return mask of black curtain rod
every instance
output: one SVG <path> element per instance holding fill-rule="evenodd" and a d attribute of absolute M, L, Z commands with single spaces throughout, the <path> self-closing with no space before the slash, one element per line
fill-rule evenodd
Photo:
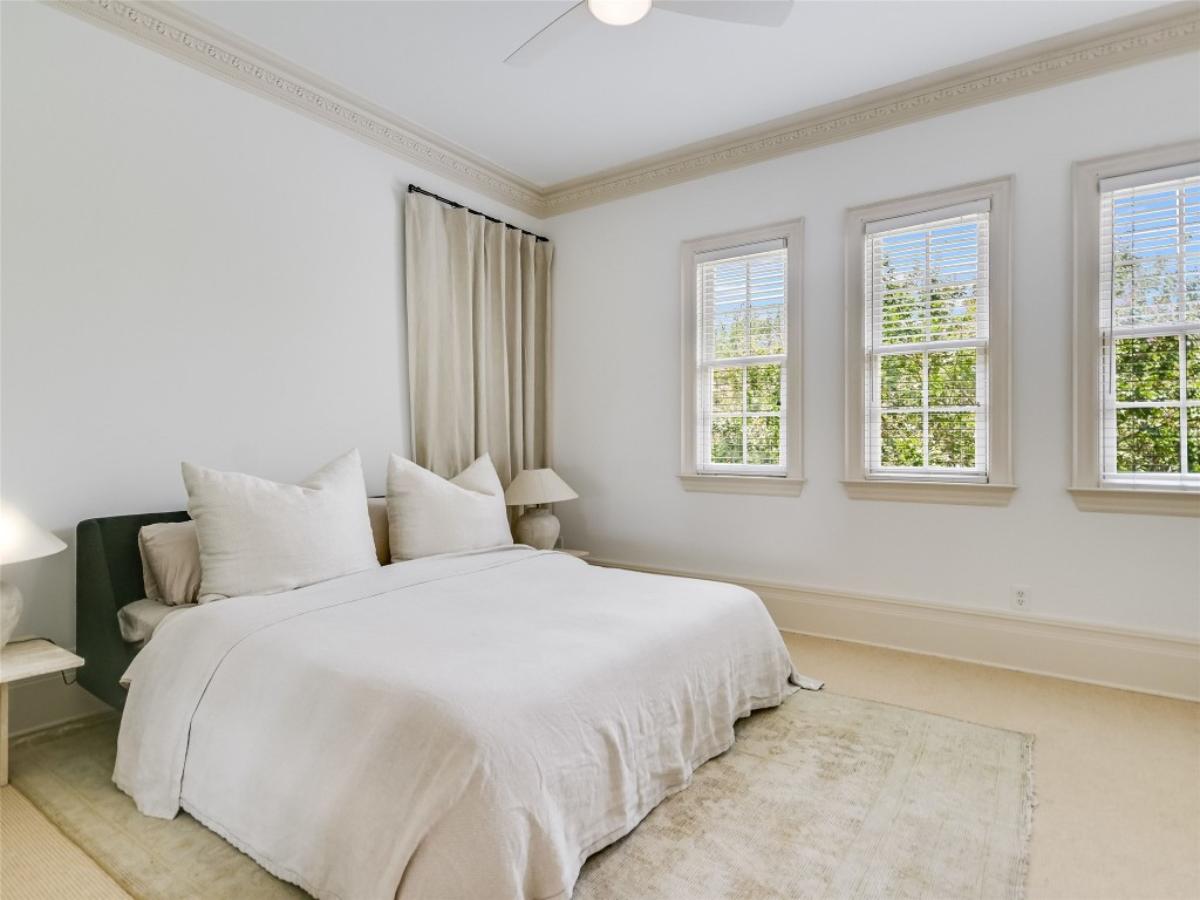
<path fill-rule="evenodd" d="M 426 190 L 414 184 L 408 184 L 408 193 L 418 193 L 430 197 L 454 208 L 463 209 L 472 214 L 482 217 L 488 221 L 503 225 L 507 228 L 519 231 L 524 234 L 534 237 L 536 241 L 549 242 L 547 238 L 501 220 L 469 207 Z"/>

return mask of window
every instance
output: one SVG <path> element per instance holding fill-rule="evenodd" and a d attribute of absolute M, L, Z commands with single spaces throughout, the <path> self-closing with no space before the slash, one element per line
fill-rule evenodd
<path fill-rule="evenodd" d="M 892 222 L 870 223 L 865 239 L 866 319 L 867 471 L 870 476 L 931 475 L 983 481 L 987 476 L 987 255 L 989 214 L 986 203 L 975 203 L 965 210 L 940 210 L 931 214 L 939 218 L 916 225 Z"/>
<path fill-rule="evenodd" d="M 848 222 L 847 255 L 858 275 L 847 280 L 848 377 L 856 396 L 848 398 L 847 487 L 851 495 L 883 499 L 920 499 L 978 503 L 1005 502 L 1010 494 L 1007 433 L 1008 181 L 1000 182 L 851 210 Z"/>
<path fill-rule="evenodd" d="M 686 243 L 683 251 L 684 361 L 683 483 L 686 488 L 794 494 L 799 485 L 798 364 L 792 348 L 799 346 L 799 306 L 801 223 L 795 223 Z"/>
<path fill-rule="evenodd" d="M 1195 143 L 1079 164 L 1076 168 L 1076 452 L 1073 494 L 1083 509 L 1200 514 L 1200 148 Z"/>
<path fill-rule="evenodd" d="M 1182 169 L 1107 180 L 1100 183 L 1101 201 L 1099 300 L 1103 411 L 1101 421 L 1102 479 L 1169 486 L 1200 486 L 1200 163 Z"/>
<path fill-rule="evenodd" d="M 696 256 L 699 359 L 698 366 L 697 471 L 707 473 L 782 475 L 786 471 L 786 435 L 781 428 L 784 418 L 787 310 L 786 305 L 787 251 L 783 239 Z"/>

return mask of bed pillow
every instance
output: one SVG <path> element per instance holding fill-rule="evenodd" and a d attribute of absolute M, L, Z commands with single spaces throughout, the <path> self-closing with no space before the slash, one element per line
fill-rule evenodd
<path fill-rule="evenodd" d="M 138 545 L 141 557 L 145 590 L 148 599 L 170 606 L 176 606 L 196 602 L 199 593 L 201 576 L 201 563 L 195 523 L 190 521 L 156 523 L 139 528 Z"/>
<path fill-rule="evenodd" d="M 332 461 L 300 485 L 283 484 L 243 474 L 222 472 L 184 462 L 182 468 L 190 515 L 196 524 L 201 560 L 200 603 L 231 596 L 280 592 L 378 566 L 359 454 L 355 449 Z"/>
<path fill-rule="evenodd" d="M 189 521 L 177 523 L 157 523 L 139 529 L 138 541 L 146 598 L 171 606 L 195 603 L 198 597 L 200 581 L 200 556 L 195 523 Z M 368 511 L 376 555 L 380 565 L 391 564 L 386 499 L 382 497 L 370 497 L 368 501 Z"/>
<path fill-rule="evenodd" d="M 489 548 L 513 544 L 501 483 L 489 456 L 485 454 L 454 478 L 447 480 L 394 453 L 389 462 L 387 489 L 390 552 L 393 562 L 439 554 Z"/>

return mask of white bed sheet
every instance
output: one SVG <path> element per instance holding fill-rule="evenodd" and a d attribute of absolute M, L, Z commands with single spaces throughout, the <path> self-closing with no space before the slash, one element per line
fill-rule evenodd
<path fill-rule="evenodd" d="M 147 598 L 131 602 L 121 607 L 117 614 L 120 633 L 123 639 L 132 643 L 143 643 L 149 641 L 160 624 L 172 613 L 195 609 L 198 605 L 194 603 L 170 606 L 158 601 Z"/>
<path fill-rule="evenodd" d="M 517 548 L 405 562 L 277 595 L 226 599 L 167 620 L 127 671 L 130 693 L 123 717 L 114 780 L 146 814 L 171 818 L 181 806 L 275 874 L 323 898 L 555 898 L 569 896 L 585 857 L 629 832 L 664 797 L 686 786 L 695 767 L 732 745 L 734 722 L 754 709 L 778 704 L 793 690 L 788 652 L 758 596 L 736 586 L 593 567 L 566 555 Z"/>

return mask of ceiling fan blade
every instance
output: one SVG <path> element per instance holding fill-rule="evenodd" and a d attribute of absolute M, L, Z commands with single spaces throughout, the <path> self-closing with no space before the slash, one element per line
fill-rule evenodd
<path fill-rule="evenodd" d="M 592 18 L 586 8 L 586 0 L 580 0 L 546 25 L 518 47 L 504 59 L 504 63 L 519 67 L 529 65 L 539 60 L 549 51 L 581 27 L 586 27 Z"/>
<path fill-rule="evenodd" d="M 654 0 L 654 8 L 670 12 L 723 21 L 752 25 L 775 27 L 782 26 L 792 12 L 793 0 Z"/>

